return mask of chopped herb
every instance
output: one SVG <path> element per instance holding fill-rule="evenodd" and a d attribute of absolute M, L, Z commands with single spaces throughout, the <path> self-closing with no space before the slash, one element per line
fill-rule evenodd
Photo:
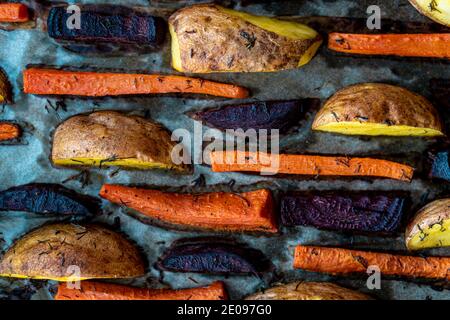
<path fill-rule="evenodd" d="M 244 38 L 247 42 L 246 47 L 249 51 L 250 50 L 255 46 L 256 40 L 257 40 L 255 36 L 251 35 L 245 31 L 241 30 L 240 32 L 240 36 Z"/>

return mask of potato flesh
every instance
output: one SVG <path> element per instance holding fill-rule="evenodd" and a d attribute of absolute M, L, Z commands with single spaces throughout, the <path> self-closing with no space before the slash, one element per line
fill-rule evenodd
<path fill-rule="evenodd" d="M 450 26 L 450 0 L 410 0 L 411 3 L 422 13 L 437 22 L 445 25 Z"/>
<path fill-rule="evenodd" d="M 172 67 L 176 70 L 180 72 L 183 72 L 181 57 L 181 52 L 179 43 L 177 35 L 172 25 L 170 23 L 169 26 L 169 30 L 171 37 L 171 45 L 172 63 Z"/>
<path fill-rule="evenodd" d="M 411 238 L 407 244 L 408 249 L 412 250 L 416 250 L 430 248 L 443 247 L 450 246 L 450 219 L 446 219 L 439 223 L 436 223 L 428 227 L 422 229 Z"/>
<path fill-rule="evenodd" d="M 90 279 L 92 278 L 85 278 L 79 277 L 81 278 L 73 277 L 56 277 L 40 276 L 36 276 L 30 277 L 25 275 L 17 274 L 0 274 L 0 277 L 14 278 L 21 279 L 27 279 L 44 280 L 48 280 L 62 282 L 77 281 L 81 281 Z M 96 279 L 102 279 L 97 277 L 96 277 Z M 104 279 L 108 279 L 106 276 Z"/>
<path fill-rule="evenodd" d="M 171 166 L 166 164 L 155 162 L 146 162 L 135 158 L 119 159 L 111 161 L 104 161 L 108 159 L 94 158 L 72 158 L 68 159 L 53 159 L 53 163 L 58 166 L 84 166 L 105 167 L 109 167 L 114 166 L 119 167 L 139 169 L 181 169 L 182 168 L 175 166 Z"/>
<path fill-rule="evenodd" d="M 385 124 L 361 122 L 337 122 L 335 123 L 331 123 L 314 128 L 314 130 L 328 132 L 339 133 L 349 135 L 389 136 L 421 136 L 425 137 L 440 136 L 444 134 L 436 129 L 414 127 L 401 125 L 392 125 L 390 126 Z"/>

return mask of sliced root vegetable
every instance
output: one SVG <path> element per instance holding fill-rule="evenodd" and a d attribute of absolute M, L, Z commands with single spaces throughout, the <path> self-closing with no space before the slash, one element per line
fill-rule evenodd
<path fill-rule="evenodd" d="M 220 192 L 200 194 L 187 194 L 169 193 L 155 190 L 104 184 L 100 192 L 100 196 L 119 205 L 124 205 L 136 210 L 149 217 L 165 223 L 186 227 L 226 231 L 267 232 L 277 232 L 274 213 L 274 205 L 270 190 L 264 189 L 242 193 L 230 193 Z"/>
<path fill-rule="evenodd" d="M 422 57 L 450 59 L 450 33 L 426 34 L 359 34 L 337 33 L 331 33 L 329 36 L 328 48 L 332 50 L 345 53 L 368 55 L 390 55 L 406 57 Z"/>
<path fill-rule="evenodd" d="M 410 3 L 419 11 L 426 16 L 435 21 L 446 26 L 450 27 L 450 2 L 447 0 L 409 0 Z"/>
<path fill-rule="evenodd" d="M 384 253 L 325 247 L 299 245 L 296 248 L 294 256 L 294 268 L 315 272 L 320 272 L 332 274 L 341 274 L 366 273 L 369 266 L 377 266 L 380 270 L 381 274 L 392 276 L 421 278 L 440 279 L 450 280 L 450 257 L 426 257 L 406 256 Z"/>
<path fill-rule="evenodd" d="M 441 199 L 430 203 L 421 209 L 412 220 L 408 226 L 405 235 L 405 239 L 406 245 L 409 250 L 417 250 L 431 248 L 450 246 L 450 199 Z"/>
<path fill-rule="evenodd" d="M 59 284 L 55 300 L 223 300 L 227 299 L 227 293 L 223 282 L 215 282 L 208 286 L 196 288 L 175 290 L 165 289 L 149 289 L 139 288 L 115 284 L 89 281 L 81 281 L 79 289 L 75 288 L 71 288 L 65 283 Z"/>
<path fill-rule="evenodd" d="M 248 91 L 244 88 L 238 86 L 182 76 L 166 75 L 132 74 L 73 71 L 55 69 L 39 68 L 29 68 L 24 71 L 24 93 L 43 95 L 58 95 L 87 96 L 94 97 L 128 95 L 156 94 L 173 93 L 192 93 L 219 96 L 229 98 L 244 98 L 248 97 Z"/>
<path fill-rule="evenodd" d="M 413 175 L 414 169 L 410 166 L 390 161 L 377 159 L 310 155 L 305 155 L 273 154 L 236 151 L 225 152 L 221 151 L 212 151 L 210 157 L 213 172 L 258 172 L 274 174 L 306 175 L 309 176 L 347 176 L 374 177 L 395 179 L 405 181 L 411 181 Z"/>
<path fill-rule="evenodd" d="M 5 22 L 9 23 L 14 22 L 25 22 L 29 21 L 29 15 L 28 8 L 26 5 L 18 3 L 1 3 L 0 6 L 0 22 Z"/>
<path fill-rule="evenodd" d="M 0 103 L 10 103 L 12 100 L 12 93 L 11 86 L 5 73 L 1 70 L 0 71 Z"/>
<path fill-rule="evenodd" d="M 0 122 L 0 141 L 11 140 L 12 140 L 16 139 L 20 137 L 22 132 L 20 128 L 17 124 L 5 122 Z"/>

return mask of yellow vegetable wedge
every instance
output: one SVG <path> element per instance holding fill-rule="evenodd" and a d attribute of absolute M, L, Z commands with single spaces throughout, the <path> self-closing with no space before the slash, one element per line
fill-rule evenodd
<path fill-rule="evenodd" d="M 426 16 L 435 21 L 439 23 L 450 27 L 450 0 L 409 0 L 410 3 L 419 11 Z"/>

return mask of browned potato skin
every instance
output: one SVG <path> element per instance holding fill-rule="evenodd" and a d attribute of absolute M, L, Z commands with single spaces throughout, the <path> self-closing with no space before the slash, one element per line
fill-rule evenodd
<path fill-rule="evenodd" d="M 183 171 L 184 167 L 173 164 L 171 158 L 171 151 L 176 142 L 171 142 L 170 133 L 160 126 L 142 117 L 129 115 L 114 111 L 100 111 L 95 113 L 74 116 L 59 125 L 54 134 L 52 153 L 52 160 L 78 158 L 113 159 L 120 159 L 135 158 L 139 160 L 164 164 L 169 169 L 176 168 Z"/>
<path fill-rule="evenodd" d="M 295 282 L 289 284 L 277 286 L 266 290 L 262 293 L 257 293 L 246 298 L 246 300 L 371 300 L 372 298 L 362 293 L 345 288 L 332 283 L 318 282 Z"/>
<path fill-rule="evenodd" d="M 216 6 L 207 4 L 187 7 L 177 11 L 168 19 L 178 37 L 181 54 L 183 72 L 202 73 L 226 71 L 231 72 L 270 72 L 298 68 L 300 58 L 310 46 L 320 38 L 305 40 L 292 40 L 260 28 L 239 18 L 232 16 L 220 11 Z M 248 47 L 250 41 L 244 37 L 245 34 L 250 35 L 257 39 L 252 48 Z"/>
<path fill-rule="evenodd" d="M 421 96 L 406 89 L 396 86 L 379 83 L 364 83 L 347 87 L 337 92 L 329 99 L 318 113 L 312 126 L 314 129 L 322 125 L 339 122 L 358 122 L 377 123 L 391 125 L 398 125 L 434 129 L 443 132 L 444 128 L 442 123 L 436 110 L 428 100 Z"/>
<path fill-rule="evenodd" d="M 130 278 L 145 275 L 145 264 L 139 252 L 135 246 L 119 234 L 97 225 L 53 224 L 41 227 L 27 234 L 15 242 L 0 260 L 0 274 L 4 276 L 10 275 L 14 277 L 19 276 L 28 278 L 51 279 L 62 281 L 68 276 L 68 266 L 77 265 L 81 270 L 80 279 L 103 278 Z"/>

